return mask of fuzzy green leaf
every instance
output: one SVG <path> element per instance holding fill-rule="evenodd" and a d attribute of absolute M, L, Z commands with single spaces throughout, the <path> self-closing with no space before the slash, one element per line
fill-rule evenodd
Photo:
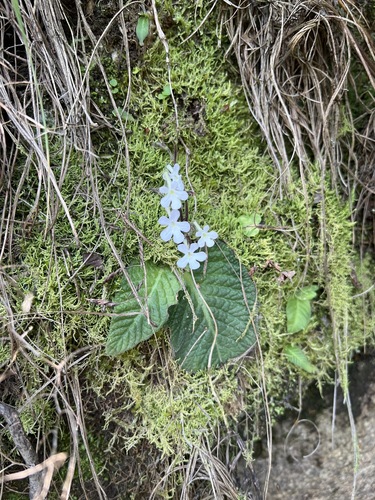
<path fill-rule="evenodd" d="M 141 342 L 148 339 L 163 326 L 168 317 L 168 308 L 177 301 L 177 294 L 181 287 L 177 279 L 168 266 L 157 266 L 149 261 L 145 265 L 146 273 L 146 281 L 145 279 L 143 267 L 139 265 L 130 266 L 128 273 L 138 294 L 142 307 L 136 299 L 127 281 L 123 279 L 121 283 L 121 289 L 116 295 L 114 300 L 117 304 L 114 309 L 114 313 L 119 315 L 112 317 L 106 348 L 107 355 L 118 355 L 132 348 Z M 147 280 L 147 287 L 144 285 Z M 149 322 L 147 317 L 148 310 Z"/>
<path fill-rule="evenodd" d="M 189 298 L 181 290 L 178 304 L 169 309 L 170 317 L 167 324 L 171 327 L 171 340 L 175 355 L 182 367 L 189 371 L 196 371 L 221 364 L 232 358 L 242 355 L 255 343 L 255 334 L 253 329 L 256 295 L 255 287 L 247 271 L 240 263 L 232 250 L 222 242 L 217 242 L 215 246 L 209 249 L 207 266 L 203 265 L 198 270 L 194 272 L 195 284 L 191 274 L 186 271 L 184 278 Z"/>
<path fill-rule="evenodd" d="M 317 294 L 316 293 L 319 287 L 315 285 L 311 285 L 303 288 L 296 293 L 296 297 L 300 300 L 311 300 L 315 298 Z"/>
<path fill-rule="evenodd" d="M 138 19 L 137 25 L 136 28 L 136 35 L 138 39 L 140 45 L 143 46 L 145 38 L 148 36 L 149 32 L 149 27 L 150 23 L 149 19 L 147 15 L 140 15 Z"/>
<path fill-rule="evenodd" d="M 289 298 L 287 304 L 286 308 L 287 322 L 287 332 L 292 334 L 304 329 L 305 329 L 308 324 L 311 317 L 311 306 L 309 300 L 301 300 L 294 296 Z"/>
<path fill-rule="evenodd" d="M 300 347 L 291 345 L 284 348 L 284 352 L 289 361 L 298 367 L 309 373 L 316 373 L 316 367 L 311 363 L 306 355 Z"/>
<path fill-rule="evenodd" d="M 170 96 L 171 94 L 171 86 L 168 84 L 166 84 L 163 88 L 163 89 L 162 93 L 157 96 L 159 98 L 157 99 L 163 100 Z"/>
<path fill-rule="evenodd" d="M 253 213 L 249 215 L 244 215 L 239 217 L 238 220 L 240 224 L 243 229 L 244 234 L 249 237 L 253 237 L 257 235 L 259 232 L 259 228 L 255 227 L 261 223 L 261 217 L 259 214 Z"/>

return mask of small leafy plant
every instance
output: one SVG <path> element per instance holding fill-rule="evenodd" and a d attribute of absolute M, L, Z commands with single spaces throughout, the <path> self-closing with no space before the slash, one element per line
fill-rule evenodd
<path fill-rule="evenodd" d="M 159 100 L 164 100 L 171 95 L 171 87 L 169 84 L 165 84 L 163 88 L 163 91 L 157 96 Z"/>
<path fill-rule="evenodd" d="M 136 35 L 139 42 L 140 46 L 144 46 L 144 41 L 148 35 L 149 33 L 150 22 L 149 18 L 147 14 L 141 14 L 138 19 L 137 25 L 136 28 Z"/>
<path fill-rule="evenodd" d="M 165 184 L 158 190 L 162 196 L 160 203 L 167 213 L 158 219 L 163 228 L 159 237 L 166 242 L 173 240 L 182 256 L 177 260 L 177 270 L 147 262 L 142 265 L 135 263 L 128 270 L 129 280 L 123 278 L 120 291 L 115 296 L 115 314 L 112 318 L 107 345 L 107 354 L 119 355 L 152 336 L 165 326 L 171 328 L 171 342 L 174 353 L 181 366 L 189 371 L 196 371 L 216 366 L 241 355 L 251 348 L 255 342 L 255 314 L 256 292 L 252 280 L 233 252 L 224 242 L 218 241 L 218 234 L 205 224 L 202 229 L 196 221 L 192 223 L 182 219 L 183 206 L 189 197 L 179 172 L 180 165 L 167 166 L 163 174 Z"/>
<path fill-rule="evenodd" d="M 284 353 L 289 361 L 291 363 L 300 368 L 308 373 L 315 373 L 317 370 L 315 366 L 311 363 L 306 355 L 302 349 L 298 346 L 293 345 L 289 345 L 284 348 Z"/>
<path fill-rule="evenodd" d="M 310 321 L 311 315 L 311 300 L 315 298 L 318 286 L 311 285 L 313 286 L 304 287 L 294 295 L 288 299 L 286 308 L 287 322 L 287 332 L 292 334 L 305 329 Z"/>
<path fill-rule="evenodd" d="M 116 116 L 120 116 L 121 120 L 125 122 L 134 122 L 135 120 L 133 116 L 128 112 L 122 108 L 118 106 L 116 111 L 115 108 L 112 112 L 113 116 L 118 117 Z"/>
<path fill-rule="evenodd" d="M 311 301 L 316 297 L 318 286 L 312 285 L 303 288 L 291 297 L 288 299 L 286 308 L 287 322 L 287 333 L 291 334 L 296 333 L 306 328 L 311 318 Z M 294 345 L 289 345 L 284 348 L 284 353 L 289 361 L 296 366 L 309 373 L 316 373 L 316 367 L 311 363 L 301 347 Z"/>
<path fill-rule="evenodd" d="M 112 78 L 109 82 L 111 89 L 112 94 L 117 94 L 119 91 L 118 85 L 118 81 L 116 79 Z"/>
<path fill-rule="evenodd" d="M 260 230 L 257 226 L 260 224 L 262 219 L 260 215 L 255 213 L 251 213 L 250 215 L 246 215 L 240 216 L 238 220 L 240 224 L 243 229 L 244 234 L 249 237 L 254 237 L 258 235 Z"/>

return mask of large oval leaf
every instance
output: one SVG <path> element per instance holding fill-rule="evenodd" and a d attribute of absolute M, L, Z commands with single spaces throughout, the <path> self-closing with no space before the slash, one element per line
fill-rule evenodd
<path fill-rule="evenodd" d="M 220 241 L 208 251 L 208 262 L 192 275 L 188 271 L 184 275 L 187 294 L 182 290 L 179 295 L 179 302 L 169 309 L 170 317 L 167 324 L 171 329 L 171 340 L 175 355 L 182 367 L 189 371 L 196 371 L 223 363 L 229 359 L 239 356 L 248 350 L 255 342 L 254 324 L 256 295 L 255 287 L 247 271 L 240 263 L 232 250 Z"/>
<path fill-rule="evenodd" d="M 121 285 L 121 289 L 116 295 L 114 300 L 116 305 L 113 312 L 118 315 L 112 317 L 106 348 L 107 355 L 117 355 L 132 348 L 142 341 L 146 340 L 162 327 L 168 317 L 168 308 L 177 301 L 177 295 L 181 286 L 169 267 L 165 266 L 158 266 L 149 262 L 145 262 L 146 278 L 142 266 L 138 265 L 130 266 L 128 273 L 138 295 L 138 300 L 134 295 L 127 281 L 123 279 Z"/>

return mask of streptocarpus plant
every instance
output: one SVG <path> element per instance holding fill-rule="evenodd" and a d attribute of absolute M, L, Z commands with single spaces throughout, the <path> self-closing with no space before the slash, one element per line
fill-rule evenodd
<path fill-rule="evenodd" d="M 234 253 L 224 242 L 218 240 L 218 234 L 206 225 L 201 228 L 196 221 L 192 223 L 181 219 L 181 212 L 189 197 L 179 172 L 180 165 L 168 165 L 163 173 L 164 185 L 158 190 L 162 196 L 160 203 L 167 213 L 157 220 L 163 229 L 160 234 L 162 240 L 166 242 L 173 240 L 182 256 L 177 260 L 177 271 L 165 266 L 146 262 L 142 265 L 135 263 L 127 269 L 137 294 L 135 298 L 129 283 L 123 278 L 120 290 L 115 297 L 115 314 L 112 318 L 106 352 L 111 356 L 121 354 L 154 335 L 164 326 L 170 327 L 173 353 L 182 367 L 191 372 L 214 367 L 242 354 L 251 348 L 255 341 L 254 331 L 256 292 L 251 278 Z"/>

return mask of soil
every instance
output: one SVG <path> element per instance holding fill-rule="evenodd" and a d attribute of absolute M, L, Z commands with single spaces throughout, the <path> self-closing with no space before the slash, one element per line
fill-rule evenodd
<path fill-rule="evenodd" d="M 303 410 L 297 424 L 297 413 L 279 422 L 273 430 L 272 467 L 267 498 L 274 500 L 292 499 L 297 500 L 333 500 L 352 499 L 371 500 L 375 498 L 375 355 L 370 355 L 356 363 L 351 371 L 350 395 L 358 446 L 358 464 L 355 466 L 351 427 L 348 415 L 348 407 L 338 388 L 334 426 L 333 421 L 334 395 L 332 391 L 323 398 L 318 399 L 315 391 L 311 391 L 303 405 Z M 268 463 L 267 456 L 255 460 L 254 469 L 260 483 L 264 486 Z M 352 492 L 355 480 L 355 493 Z"/>

